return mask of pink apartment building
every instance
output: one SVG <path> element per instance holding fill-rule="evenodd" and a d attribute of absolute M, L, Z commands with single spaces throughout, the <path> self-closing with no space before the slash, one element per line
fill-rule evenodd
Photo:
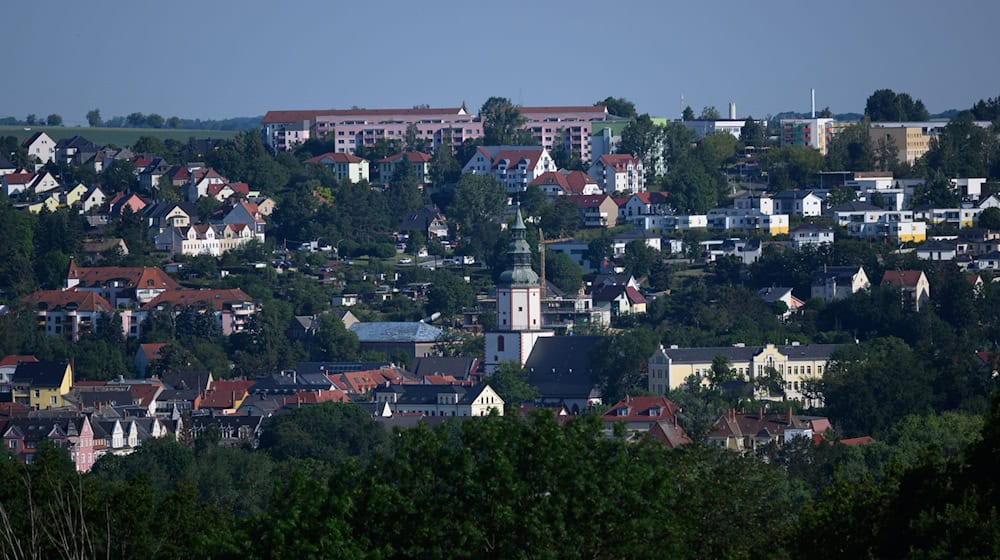
<path fill-rule="evenodd" d="M 312 138 L 325 138 L 333 134 L 335 152 L 354 153 L 360 146 L 373 146 L 379 139 L 402 140 L 411 124 L 416 124 L 419 137 L 430 141 L 435 150 L 450 135 L 452 147 L 460 145 L 466 140 L 484 136 L 480 116 L 470 114 L 464 105 L 456 108 L 313 110 L 291 111 L 269 111 L 262 120 L 264 139 L 273 150 L 289 150 L 296 144 Z M 611 116 L 605 106 L 554 106 L 550 107 L 518 107 L 526 120 L 525 126 L 547 151 L 561 144 L 579 153 L 584 160 L 590 159 L 591 123 L 610 120 Z"/>

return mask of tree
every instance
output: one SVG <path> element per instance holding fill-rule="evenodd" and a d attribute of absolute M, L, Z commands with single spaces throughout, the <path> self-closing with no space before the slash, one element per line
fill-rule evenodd
<path fill-rule="evenodd" d="M 672 204 L 679 212 L 695 214 L 705 214 L 709 210 L 717 206 L 718 196 L 717 180 L 708 173 L 700 162 L 685 160 L 673 168 L 664 181 L 663 190 L 670 193 Z"/>
<path fill-rule="evenodd" d="M 351 460 L 364 464 L 374 459 L 376 452 L 387 443 L 388 433 L 362 408 L 349 403 L 332 403 L 326 402 L 292 410 L 285 414 L 275 416 L 266 423 L 260 437 L 260 449 L 276 460 L 301 459 L 315 459 L 333 467 Z"/>
<path fill-rule="evenodd" d="M 739 379 L 737 372 L 727 357 L 723 355 L 718 355 L 713 358 L 712 363 L 707 375 L 709 386 L 712 390 L 720 390 L 725 383 Z"/>
<path fill-rule="evenodd" d="M 717 120 L 721 118 L 721 115 L 717 108 L 713 106 L 705 106 L 702 110 L 699 116 L 699 120 Z"/>
<path fill-rule="evenodd" d="M 564 197 L 557 197 L 556 200 L 546 206 L 542 211 L 540 224 L 543 230 L 552 238 L 558 238 L 572 236 L 580 226 L 581 218 L 579 211 L 574 203 Z"/>
<path fill-rule="evenodd" d="M 135 163 L 129 160 L 121 159 L 116 159 L 107 166 L 102 174 L 102 180 L 105 187 L 110 191 L 114 193 L 125 192 L 131 192 L 137 186 L 138 182 Z"/>
<path fill-rule="evenodd" d="M 321 314 L 319 328 L 315 336 L 313 347 L 319 357 L 326 361 L 346 361 L 356 358 L 359 347 L 359 342 L 356 334 L 348 330 L 340 318 L 332 314 Z"/>
<path fill-rule="evenodd" d="M 47 116 L 46 121 L 47 126 L 62 126 L 63 120 L 61 116 L 53 113 Z"/>
<path fill-rule="evenodd" d="M 1000 208 L 991 207 L 984 210 L 979 217 L 979 227 L 989 230 L 1000 230 Z"/>
<path fill-rule="evenodd" d="M 695 120 L 695 116 L 693 110 L 690 106 L 686 106 L 682 112 L 681 121 L 691 121 Z"/>
<path fill-rule="evenodd" d="M 575 294 L 582 286 L 582 269 L 568 254 L 560 252 L 552 252 L 550 251 L 545 254 L 545 280 L 556 286 L 563 292 L 570 294 Z"/>
<path fill-rule="evenodd" d="M 167 151 L 163 141 L 154 136 L 140 136 L 135 142 L 132 147 L 133 151 L 137 153 L 156 154 L 165 154 Z M 226 171 L 219 170 L 222 174 Z"/>
<path fill-rule="evenodd" d="M 624 261 L 626 269 L 632 274 L 637 277 L 647 276 L 656 262 L 661 259 L 659 251 L 647 245 L 644 240 L 632 240 L 626 245 L 625 250 Z"/>
<path fill-rule="evenodd" d="M 825 168 L 825 163 L 823 157 L 818 151 L 806 146 L 786 146 L 776 150 L 772 149 L 764 159 L 763 165 L 768 173 L 768 178 L 772 189 L 780 190 L 809 184 L 815 174 Z"/>
<path fill-rule="evenodd" d="M 175 129 L 180 128 L 181 124 L 181 119 L 176 116 L 172 116 L 166 120 L 166 124 L 168 128 Z"/>
<path fill-rule="evenodd" d="M 128 127 L 137 128 L 141 127 L 146 123 L 146 118 L 144 114 L 140 112 L 134 112 L 126 116 L 126 123 Z"/>
<path fill-rule="evenodd" d="M 939 172 L 948 177 L 982 177 L 987 175 L 989 157 L 999 157 L 994 146 L 995 140 L 991 138 L 990 132 L 976 125 L 970 112 L 964 110 L 944 128 L 939 135 L 931 139 L 930 150 L 923 156 L 929 173 Z"/>
<path fill-rule="evenodd" d="M 761 147 L 765 145 L 766 141 L 766 132 L 763 126 L 751 116 L 748 116 L 744 123 L 740 133 L 740 140 L 744 145 L 749 146 Z"/>
<path fill-rule="evenodd" d="M 495 222 L 501 218 L 507 206 L 507 195 L 506 188 L 492 177 L 482 175 L 466 174 L 461 177 L 455 187 L 455 194 L 452 202 L 448 209 L 448 215 L 456 220 L 462 227 L 467 228 L 478 222 L 484 221 Z"/>
<path fill-rule="evenodd" d="M 484 140 L 485 145 L 516 145 L 517 132 L 525 124 L 526 119 L 512 102 L 508 98 L 498 97 L 490 97 L 483 105 L 479 112 L 483 124 Z"/>
<path fill-rule="evenodd" d="M 441 142 L 435 151 L 430 162 L 430 177 L 431 181 L 435 186 L 439 186 L 453 183 L 458 180 L 461 174 L 461 164 L 455 157 L 452 152 L 450 134 Z"/>
<path fill-rule="evenodd" d="M 618 148 L 618 153 L 632 155 L 642 160 L 648 178 L 656 175 L 657 165 L 662 156 L 664 129 L 653 122 L 649 114 L 644 114 L 632 120 L 623 130 Z"/>
<path fill-rule="evenodd" d="M 599 235 L 591 240 L 586 251 L 585 256 L 591 267 L 597 270 L 603 270 L 605 261 L 612 258 L 614 254 L 612 243 L 612 238 L 606 229 L 602 229 Z"/>
<path fill-rule="evenodd" d="M 831 140 L 826 157 L 827 168 L 833 170 L 858 171 L 873 171 L 875 156 L 871 139 L 871 130 L 870 121 L 866 116 L 861 122 L 847 127 Z"/>
<path fill-rule="evenodd" d="M 37 116 L 34 114 L 28 114 L 25 119 L 25 123 L 28 125 L 35 125 L 37 122 Z"/>
<path fill-rule="evenodd" d="M 929 114 L 921 100 L 914 101 L 908 93 L 897 93 L 890 89 L 881 89 L 875 91 L 866 101 L 865 115 L 875 122 L 925 121 L 930 119 Z"/>
<path fill-rule="evenodd" d="M 514 412 L 522 403 L 534 401 L 539 395 L 538 389 L 527 382 L 527 372 L 515 362 L 503 362 L 496 372 L 488 376 L 485 381 L 503 400 L 507 409 Z"/>
<path fill-rule="evenodd" d="M 165 120 L 161 115 L 153 113 L 154 114 L 149 114 L 146 118 L 146 126 L 153 128 L 162 128 L 164 124 Z"/>
<path fill-rule="evenodd" d="M 925 368 L 924 363 L 904 341 L 897 337 L 874 338 L 861 344 L 844 346 L 835 351 L 822 379 L 821 389 L 829 415 L 834 422 L 839 424 L 846 435 L 877 435 L 908 414 L 923 414 L 930 410 L 934 393 L 933 374 Z"/>
<path fill-rule="evenodd" d="M 629 392 L 645 388 L 640 384 L 644 381 L 641 374 L 646 367 L 648 358 L 652 355 L 659 340 L 653 331 L 645 327 L 639 327 L 628 332 L 602 338 L 594 345 L 590 356 L 592 381 L 602 389 L 603 399 L 608 402 L 618 402 Z"/>
<path fill-rule="evenodd" d="M 943 208 L 957 207 L 961 202 L 961 198 L 956 187 L 942 173 L 938 172 L 932 178 L 928 178 L 924 183 L 916 187 L 913 195 L 912 202 L 914 207 L 928 204 L 934 207 Z"/>
<path fill-rule="evenodd" d="M 101 127 L 103 123 L 99 109 L 95 108 L 87 112 L 86 117 L 89 127 Z"/>
<path fill-rule="evenodd" d="M 433 277 L 433 284 L 428 294 L 428 312 L 439 312 L 446 316 L 451 316 L 461 313 L 463 308 L 471 306 L 475 303 L 475 293 L 470 285 L 462 278 L 448 271 L 437 271 Z"/>
<path fill-rule="evenodd" d="M 410 123 L 405 132 L 403 147 L 404 151 L 426 152 L 429 151 L 430 145 L 430 140 L 420 137 L 420 133 L 418 125 L 415 123 Z"/>
<path fill-rule="evenodd" d="M 610 114 L 627 119 L 635 119 L 638 115 L 634 103 L 624 98 L 618 98 L 609 96 L 603 100 L 596 102 L 594 106 L 605 106 Z"/>

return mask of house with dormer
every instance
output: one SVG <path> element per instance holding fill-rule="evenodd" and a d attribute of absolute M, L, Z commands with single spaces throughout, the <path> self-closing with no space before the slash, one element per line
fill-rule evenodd
<path fill-rule="evenodd" d="M 37 328 L 48 335 L 59 336 L 73 342 L 79 341 L 80 337 L 97 332 L 99 319 L 103 315 L 115 312 L 115 308 L 97 292 L 74 289 L 67 290 L 39 290 L 27 296 L 23 300 L 35 314 Z"/>
<path fill-rule="evenodd" d="M 374 393 L 376 403 L 387 403 L 395 414 L 417 414 L 434 417 L 474 417 L 487 416 L 494 413 L 502 416 L 504 412 L 504 400 L 487 384 L 482 384 L 472 387 L 461 385 L 421 385 L 389 384 L 391 385 L 375 388 Z"/>
<path fill-rule="evenodd" d="M 356 183 L 363 180 L 368 181 L 370 178 L 370 166 L 369 161 L 365 159 L 350 153 L 336 152 L 330 152 L 305 160 L 303 163 L 307 165 L 322 165 L 330 169 L 334 174 L 337 181 L 349 180 L 350 182 Z"/>
<path fill-rule="evenodd" d="M 63 407 L 65 403 L 65 397 L 71 390 L 74 380 L 74 370 L 71 362 L 43 361 L 35 362 L 19 362 L 13 374 L 10 385 L 14 401 L 27 406 L 33 410 L 43 410 Z"/>
<path fill-rule="evenodd" d="M 538 146 L 480 146 L 463 168 L 461 173 L 492 176 L 507 188 L 509 194 L 523 192 L 531 182 L 544 173 L 557 170 L 553 159 L 545 148 Z"/>
<path fill-rule="evenodd" d="M 408 166 L 410 174 L 414 177 L 418 185 L 425 185 L 431 183 L 430 172 L 430 164 L 432 155 L 420 152 L 411 151 L 394 154 L 378 161 L 379 182 L 384 185 L 389 184 L 399 171 L 402 166 Z"/>
<path fill-rule="evenodd" d="M 573 195 L 601 195 L 603 191 L 596 181 L 584 172 L 577 170 L 570 171 L 561 170 L 557 171 L 548 171 L 535 178 L 528 186 L 538 186 L 550 200 L 558 196 Z"/>
<path fill-rule="evenodd" d="M 627 154 L 604 154 L 589 167 L 587 174 L 595 180 L 605 193 L 625 192 L 634 194 L 645 191 L 645 168 L 640 158 Z"/>
<path fill-rule="evenodd" d="M 794 415 L 790 406 L 785 413 L 769 413 L 762 409 L 752 413 L 738 412 L 734 409 L 727 410 L 714 424 L 706 437 L 709 445 L 739 452 L 750 452 L 769 445 L 782 446 L 798 438 L 806 438 L 810 441 L 832 429 L 829 420 L 825 417 Z"/>
<path fill-rule="evenodd" d="M 0 421 L 0 431 L 5 449 L 22 463 L 31 464 L 39 444 L 42 440 L 46 440 L 67 451 L 72 462 L 78 472 L 88 472 L 97 459 L 94 444 L 92 427 L 88 416 L 78 416 L 37 416 L 25 418 L 11 418 Z"/>
<path fill-rule="evenodd" d="M 240 289 L 177 289 L 164 292 L 141 307 L 138 315 L 142 320 L 150 313 L 156 311 L 170 311 L 179 312 L 186 307 L 201 313 L 211 314 L 219 325 L 224 336 L 246 331 L 258 309 L 257 305 L 252 298 Z"/>
<path fill-rule="evenodd" d="M 615 425 L 623 424 L 629 434 L 646 433 L 656 424 L 660 422 L 676 422 L 676 415 L 681 407 L 663 396 L 638 396 L 634 397 L 628 396 L 616 403 L 606 412 L 601 417 L 608 432 L 613 431 Z"/>
<path fill-rule="evenodd" d="M 266 220 L 255 203 L 244 200 L 240 200 L 235 202 L 225 214 L 222 221 L 225 225 L 242 225 L 246 226 L 254 237 L 262 243 L 265 241 L 265 234 Z"/>
<path fill-rule="evenodd" d="M 811 297 L 818 297 L 828 302 L 843 299 L 862 290 L 867 290 L 870 286 L 870 282 L 862 266 L 841 266 L 829 267 L 825 266 L 814 274 L 811 290 Z"/>

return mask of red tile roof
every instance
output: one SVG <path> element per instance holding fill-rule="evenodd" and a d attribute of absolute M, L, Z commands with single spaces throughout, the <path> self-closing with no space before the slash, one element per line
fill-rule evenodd
<path fill-rule="evenodd" d="M 246 303 L 252 303 L 253 299 L 241 289 L 177 289 L 163 292 L 140 309 L 151 310 L 163 305 L 178 306 L 189 306 L 203 304 L 210 304 L 215 311 L 222 311 L 227 304 Z"/>
<path fill-rule="evenodd" d="M 377 370 L 369 370 L 327 375 L 328 377 L 339 389 L 344 391 L 349 394 L 364 394 L 371 390 L 388 382 L 393 382 L 397 383 L 401 380 L 401 376 L 394 370 L 388 369 L 381 369 Z"/>
<path fill-rule="evenodd" d="M 208 390 L 203 396 L 200 406 L 200 408 L 234 408 L 236 402 L 245 398 L 248 394 L 249 389 L 256 381 L 241 379 L 232 379 L 230 380 L 223 380 L 213 381 Z"/>
<path fill-rule="evenodd" d="M 604 420 L 611 421 L 652 422 L 672 419 L 679 408 L 677 404 L 662 396 L 646 396 L 632 397 L 628 396 L 610 408 L 603 416 Z"/>
<path fill-rule="evenodd" d="M 409 152 L 401 152 L 387 157 L 378 161 L 378 163 L 392 163 L 404 157 L 411 163 L 425 163 L 430 162 L 433 157 L 432 155 L 420 152 L 411 151 Z"/>
<path fill-rule="evenodd" d="M 29 184 L 35 177 L 35 173 L 11 173 L 2 176 L 8 185 L 13 184 Z"/>
<path fill-rule="evenodd" d="M 564 198 L 573 203 L 579 208 L 596 208 L 603 204 L 607 199 L 612 198 L 606 194 L 600 194 L 596 195 L 568 195 Z"/>
<path fill-rule="evenodd" d="M 543 148 L 540 147 L 536 149 L 524 149 L 500 150 L 492 163 L 492 168 L 497 169 L 501 161 L 508 161 L 508 169 L 519 165 L 522 160 L 526 160 L 527 169 L 531 169 L 535 167 L 543 152 Z"/>
<path fill-rule="evenodd" d="M 663 204 L 667 203 L 667 194 L 660 192 L 647 192 L 634 193 L 632 196 L 644 204 L 648 205 L 657 204 Z"/>
<path fill-rule="evenodd" d="M 884 273 L 882 281 L 882 285 L 891 285 L 901 287 L 915 288 L 923 275 L 922 271 L 916 270 L 890 271 Z"/>
<path fill-rule="evenodd" d="M 627 286 L 625 290 L 627 297 L 632 304 L 644 304 L 648 302 L 645 297 L 633 287 Z"/>
<path fill-rule="evenodd" d="M 140 349 L 146 357 L 148 361 L 152 361 L 160 359 L 161 357 L 160 353 L 163 347 L 168 345 L 165 343 L 146 343 L 140 345 Z"/>
<path fill-rule="evenodd" d="M 606 111 L 606 107 L 601 105 L 595 106 L 556 106 L 518 107 L 519 112 L 523 114 L 542 113 L 577 112 L 604 114 Z"/>
<path fill-rule="evenodd" d="M 569 191 L 573 194 L 581 194 L 588 185 L 596 186 L 597 182 L 584 172 L 577 170 L 569 172 L 566 176 L 569 187 Z"/>
<path fill-rule="evenodd" d="M 329 389 L 331 390 L 308 391 L 300 391 L 284 399 L 283 404 L 284 407 L 292 407 L 303 404 L 314 404 L 324 402 L 350 402 L 350 397 L 344 392 L 338 389 Z"/>
<path fill-rule="evenodd" d="M 101 287 L 112 281 L 124 281 L 127 288 L 175 290 L 180 288 L 179 284 L 159 268 L 151 267 L 79 267 L 72 260 L 67 273 L 67 280 L 79 279 L 79 286 L 88 288 Z"/>
<path fill-rule="evenodd" d="M 312 158 L 305 160 L 304 163 L 309 164 L 318 164 L 323 163 L 323 160 L 331 160 L 336 163 L 359 163 L 368 161 L 354 154 L 342 153 L 328 152 Z"/>
<path fill-rule="evenodd" d="M 8 355 L 1 359 L 0 360 L 0 367 L 9 366 L 15 366 L 20 363 L 25 362 L 39 362 L 34 356 L 30 355 Z"/>
<path fill-rule="evenodd" d="M 163 385 L 155 383 L 137 383 L 129 386 L 129 392 L 135 402 L 144 407 L 148 407 L 163 390 Z"/>
<path fill-rule="evenodd" d="M 434 115 L 459 115 L 462 111 L 461 107 L 451 108 L 403 109 L 360 109 L 338 110 L 288 110 L 268 111 L 262 119 L 262 124 L 286 123 L 309 120 L 324 116 L 339 116 L 350 117 L 408 115 L 418 116 L 423 115 L 429 116 Z"/>
<path fill-rule="evenodd" d="M 549 171 L 541 174 L 528 185 L 531 186 L 559 185 L 568 195 L 570 192 L 570 186 L 567 176 L 560 172 L 556 171 Z"/>
<path fill-rule="evenodd" d="M 47 290 L 37 291 L 25 297 L 24 301 L 38 306 L 44 304 L 49 311 L 73 305 L 78 310 L 88 312 L 110 312 L 114 310 L 113 306 L 104 298 L 94 291 L 83 291 L 75 289 L 71 290 Z"/>
<path fill-rule="evenodd" d="M 606 154 L 601 156 L 599 161 L 606 166 L 612 168 L 616 171 L 622 172 L 627 170 L 627 166 L 631 163 L 634 167 L 640 165 L 642 161 L 638 158 L 628 154 Z"/>
<path fill-rule="evenodd" d="M 866 445 L 871 444 L 877 442 L 874 438 L 870 436 L 862 436 L 860 437 L 844 439 L 840 440 L 840 443 L 844 445 L 854 446 L 855 445 Z"/>
<path fill-rule="evenodd" d="M 598 185 L 591 177 L 579 170 L 575 170 L 568 173 L 560 171 L 552 171 L 544 172 L 529 184 L 529 186 L 559 185 L 566 194 L 578 195 L 582 194 L 588 185 L 594 186 Z"/>

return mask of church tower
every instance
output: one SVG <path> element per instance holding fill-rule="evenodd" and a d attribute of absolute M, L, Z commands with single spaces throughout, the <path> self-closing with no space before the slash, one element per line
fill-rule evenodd
<path fill-rule="evenodd" d="M 512 268 L 503 272 L 497 283 L 497 326 L 485 335 L 485 373 L 490 374 L 496 371 L 503 362 L 512 361 L 524 366 L 537 338 L 554 336 L 553 331 L 542 330 L 541 303 L 541 289 L 538 275 L 531 269 L 531 250 L 525 239 L 526 228 L 519 207 L 515 211 L 515 220 L 511 229 L 512 237 L 508 252 L 512 259 Z"/>

